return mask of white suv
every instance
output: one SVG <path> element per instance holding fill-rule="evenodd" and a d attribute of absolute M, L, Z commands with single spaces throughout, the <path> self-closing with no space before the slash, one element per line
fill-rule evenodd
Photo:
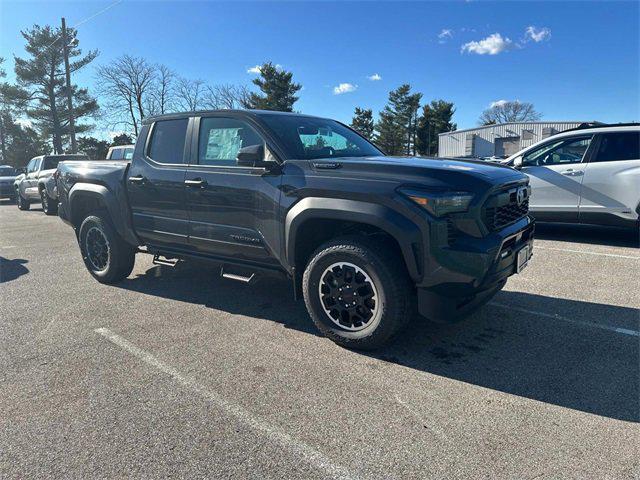
<path fill-rule="evenodd" d="M 557 134 L 520 151 L 503 162 L 521 170 L 529 176 L 532 189 L 529 205 L 531 214 L 539 221 L 547 221 L 625 226 L 638 228 L 640 215 L 640 124 L 621 124 L 612 126 L 582 127 Z"/>

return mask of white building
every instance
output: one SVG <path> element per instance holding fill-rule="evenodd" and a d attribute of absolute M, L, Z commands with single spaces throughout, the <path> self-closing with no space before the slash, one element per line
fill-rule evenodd
<path fill-rule="evenodd" d="M 523 148 L 562 131 L 574 128 L 586 122 L 576 121 L 568 121 L 564 122 L 514 122 L 502 124 L 482 126 L 476 128 L 461 130 L 439 134 L 438 142 L 439 146 L 438 155 L 442 157 L 489 157 L 493 156 L 504 157 L 509 156 Z"/>

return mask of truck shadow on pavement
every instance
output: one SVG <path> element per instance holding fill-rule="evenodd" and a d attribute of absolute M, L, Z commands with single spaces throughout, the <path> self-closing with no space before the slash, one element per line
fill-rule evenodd
<path fill-rule="evenodd" d="M 29 262 L 25 259 L 13 259 L 11 260 L 4 257 L 0 256 L 0 283 L 4 283 L 12 281 L 20 277 L 29 273 L 29 270 L 23 265 Z"/>
<path fill-rule="evenodd" d="M 367 357 L 479 386 L 575 410 L 626 421 L 640 422 L 639 389 L 640 366 L 638 360 L 640 347 L 637 336 L 623 334 L 579 323 L 586 322 L 604 325 L 615 320 L 615 326 L 634 330 L 638 329 L 638 309 L 548 297 L 518 292 L 503 291 L 495 299 L 501 306 L 489 304 L 463 322 L 452 325 L 434 325 L 418 318 L 388 346 L 376 352 L 358 352 Z M 213 309 L 271 321 L 308 334 L 318 335 L 302 301 L 293 302 L 290 282 L 265 278 L 254 286 L 245 286 L 216 277 L 216 271 L 180 263 L 174 268 L 158 266 L 152 267 L 142 274 L 119 283 L 118 287 L 151 295 L 207 306 Z M 508 309 L 509 305 L 573 319 L 574 323 Z"/>

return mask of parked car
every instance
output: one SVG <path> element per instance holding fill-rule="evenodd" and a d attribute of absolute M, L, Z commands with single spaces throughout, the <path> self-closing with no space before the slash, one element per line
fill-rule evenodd
<path fill-rule="evenodd" d="M 534 225 L 527 213 L 528 181 L 525 175 L 509 167 L 478 162 L 388 156 L 351 129 L 333 120 L 288 113 L 257 111 L 215 111 L 158 116 L 144 121 L 131 162 L 62 162 L 59 167 L 60 217 L 74 227 L 86 268 L 101 283 L 119 282 L 130 274 L 140 245 L 160 263 L 174 258 L 221 264 L 221 277 L 251 284 L 262 272 L 278 273 L 291 278 L 295 292 L 302 291 L 309 314 L 320 331 L 339 344 L 363 350 L 382 345 L 411 318 L 416 307 L 420 314 L 434 321 L 455 321 L 476 309 L 503 287 L 508 277 L 524 268 L 531 257 Z"/>
<path fill-rule="evenodd" d="M 17 178 L 14 185 L 19 210 L 28 210 L 31 204 L 40 201 L 46 215 L 53 215 L 57 213 L 57 203 L 56 199 L 51 197 L 54 193 L 54 183 L 49 183 L 48 189 L 45 183 L 55 172 L 59 162 L 65 160 L 88 160 L 88 156 L 83 154 L 67 154 L 63 155 L 47 155 L 35 157 L 27 164 L 25 173 Z"/>
<path fill-rule="evenodd" d="M 638 228 L 640 216 L 640 124 L 589 126 L 566 131 L 539 142 L 509 157 L 504 163 L 515 167 L 529 176 L 532 189 L 530 204 L 531 214 L 537 219 L 543 221 L 611 225 Z"/>
<path fill-rule="evenodd" d="M 135 145 L 123 145 L 119 146 L 114 146 L 109 148 L 107 155 L 107 160 L 131 160 L 133 156 Z"/>
<path fill-rule="evenodd" d="M 9 198 L 14 201 L 15 197 L 14 182 L 18 175 L 18 171 L 14 167 L 7 165 L 0 165 L 0 198 Z"/>

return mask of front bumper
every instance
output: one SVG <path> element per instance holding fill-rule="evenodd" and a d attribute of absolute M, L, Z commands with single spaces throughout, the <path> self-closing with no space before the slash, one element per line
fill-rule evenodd
<path fill-rule="evenodd" d="M 485 303 L 504 286 L 508 277 L 516 273 L 517 251 L 528 245 L 532 251 L 535 226 L 533 219 L 527 216 L 510 226 L 481 238 L 466 237 L 461 238 L 452 245 L 432 250 L 433 259 L 418 288 L 418 310 L 421 315 L 438 322 L 452 322 L 463 318 Z"/>

